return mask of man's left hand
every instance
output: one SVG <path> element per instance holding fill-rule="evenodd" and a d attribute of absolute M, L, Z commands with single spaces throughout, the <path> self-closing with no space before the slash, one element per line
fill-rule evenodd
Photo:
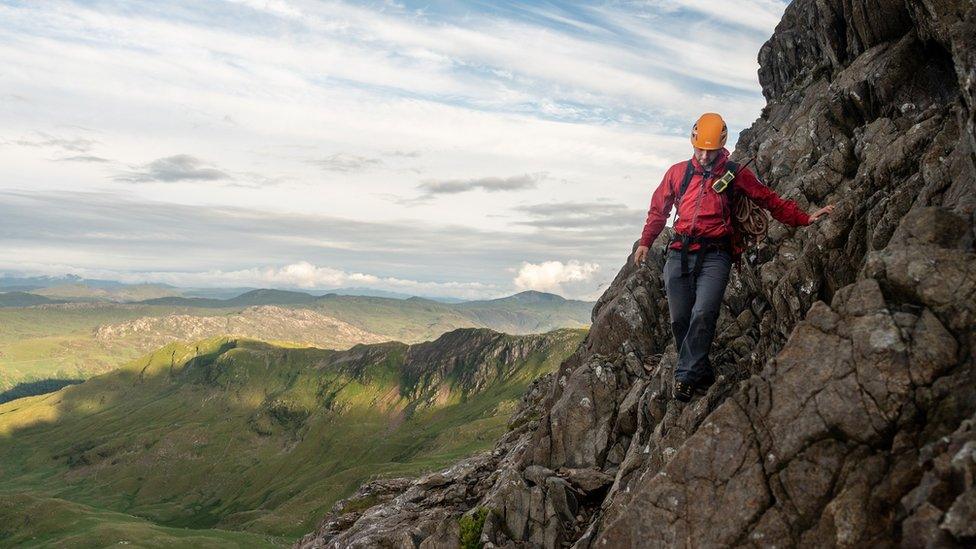
<path fill-rule="evenodd" d="M 832 212 L 834 208 L 834 204 L 830 204 L 810 214 L 810 218 L 811 224 L 818 221 L 822 216 L 828 215 Z"/>

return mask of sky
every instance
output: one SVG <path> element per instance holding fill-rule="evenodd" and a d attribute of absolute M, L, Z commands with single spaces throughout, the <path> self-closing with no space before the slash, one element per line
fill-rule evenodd
<path fill-rule="evenodd" d="M 690 157 L 689 128 L 702 112 L 721 112 L 730 126 L 729 148 L 765 105 L 757 78 L 757 54 L 786 8 L 781 0 L 659 0 L 598 2 L 217 0 L 207 1 L 0 1 L 0 273 L 19 276 L 72 274 L 131 282 L 157 282 L 189 287 L 242 286 L 311 289 L 366 287 L 415 294 L 473 299 L 498 297 L 531 289 L 596 300 L 623 265 L 641 231 L 651 194 L 670 165 Z"/>

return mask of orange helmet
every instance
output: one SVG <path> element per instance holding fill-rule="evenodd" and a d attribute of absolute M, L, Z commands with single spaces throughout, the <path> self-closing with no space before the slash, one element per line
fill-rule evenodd
<path fill-rule="evenodd" d="M 728 133 L 726 124 L 720 115 L 715 113 L 704 113 L 697 121 L 693 127 L 691 134 L 691 142 L 694 147 L 707 150 L 714 150 L 721 149 L 725 145 Z"/>

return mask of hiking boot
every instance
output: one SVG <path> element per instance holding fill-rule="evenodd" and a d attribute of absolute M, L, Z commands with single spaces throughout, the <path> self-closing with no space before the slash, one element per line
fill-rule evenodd
<path fill-rule="evenodd" d="M 673 395 L 675 399 L 681 402 L 689 402 L 693 396 L 694 388 L 692 384 L 680 381 L 675 381 L 675 385 Z"/>
<path fill-rule="evenodd" d="M 711 386 L 715 383 L 716 379 L 713 373 L 709 372 L 709 373 L 702 377 L 698 382 L 694 384 L 694 391 L 697 393 L 705 394 Z"/>

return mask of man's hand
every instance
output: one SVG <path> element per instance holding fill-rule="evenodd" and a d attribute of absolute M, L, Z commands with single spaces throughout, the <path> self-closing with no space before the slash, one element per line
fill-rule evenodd
<path fill-rule="evenodd" d="M 634 261 L 635 265 L 639 267 L 641 263 L 645 260 L 649 250 L 648 246 L 639 245 L 634 254 Z"/>
<path fill-rule="evenodd" d="M 834 210 L 834 205 L 828 203 L 828 205 L 816 211 L 810 215 L 811 224 L 818 221 L 822 216 L 828 215 Z"/>

